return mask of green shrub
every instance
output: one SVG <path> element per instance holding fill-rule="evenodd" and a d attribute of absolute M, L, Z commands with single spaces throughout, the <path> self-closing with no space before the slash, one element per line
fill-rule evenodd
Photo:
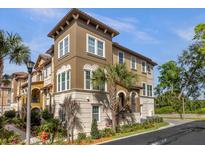
<path fill-rule="evenodd" d="M 155 111 L 156 114 L 168 114 L 173 113 L 176 111 L 170 106 L 165 106 L 167 107 L 156 108 Z"/>
<path fill-rule="evenodd" d="M 15 110 L 11 110 L 9 111 L 5 111 L 4 116 L 9 119 L 11 119 L 15 117 L 16 115 L 16 114 Z"/>
<path fill-rule="evenodd" d="M 127 124 L 120 127 L 120 133 L 126 133 L 130 132 L 135 131 L 135 126 L 134 128 L 132 124 Z"/>
<path fill-rule="evenodd" d="M 0 119 L 0 129 L 4 127 L 5 121 L 3 116 L 1 116 Z"/>
<path fill-rule="evenodd" d="M 143 124 L 142 124 L 144 129 L 146 129 L 154 127 L 154 123 L 151 121 L 147 119 Z"/>
<path fill-rule="evenodd" d="M 41 122 L 41 117 L 40 113 L 35 111 L 31 111 L 31 126 L 40 126 Z"/>
<path fill-rule="evenodd" d="M 198 114 L 205 114 L 205 108 L 200 108 L 202 109 L 199 109 L 195 112 Z"/>
<path fill-rule="evenodd" d="M 92 143 L 92 138 L 90 137 L 86 137 L 85 142 L 87 144 L 88 144 Z"/>
<path fill-rule="evenodd" d="M 106 128 L 100 131 L 101 137 L 110 137 L 115 135 L 115 132 L 110 128 Z"/>
<path fill-rule="evenodd" d="M 90 132 L 92 139 L 98 139 L 102 136 L 100 136 L 100 132 L 99 132 L 97 123 L 96 119 L 94 119 L 91 126 L 91 134 Z"/>
<path fill-rule="evenodd" d="M 15 134 L 14 131 L 9 131 L 3 128 L 1 129 L 0 130 L 0 144 L 18 144 L 20 141 L 20 136 Z"/>
<path fill-rule="evenodd" d="M 14 118 L 10 121 L 10 122 L 16 125 L 17 127 L 21 128 L 25 128 L 25 124 L 26 125 L 23 119 L 21 119 L 16 117 Z"/>
<path fill-rule="evenodd" d="M 39 131 L 45 131 L 49 134 L 49 138 L 51 144 L 52 142 L 53 144 L 54 138 L 58 130 L 59 126 L 59 124 L 60 124 L 58 119 L 51 119 L 47 121 L 45 121 L 43 122 L 40 127 Z"/>
<path fill-rule="evenodd" d="M 77 140 L 81 140 L 79 141 L 86 139 L 86 134 L 84 133 L 78 133 L 78 135 Z"/>
<path fill-rule="evenodd" d="M 42 118 L 45 120 L 48 120 L 53 118 L 53 116 L 46 107 L 45 111 L 44 109 L 41 114 L 42 114 Z"/>

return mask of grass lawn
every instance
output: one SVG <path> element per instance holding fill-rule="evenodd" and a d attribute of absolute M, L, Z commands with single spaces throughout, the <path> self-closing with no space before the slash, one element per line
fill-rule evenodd
<path fill-rule="evenodd" d="M 195 121 L 200 120 L 205 120 L 205 118 L 185 118 L 181 119 L 183 118 L 173 117 L 163 117 L 164 119 L 168 119 L 181 120 L 197 120 Z"/>
<path fill-rule="evenodd" d="M 124 133 L 118 133 L 114 136 L 110 137 L 106 137 L 98 139 L 93 140 L 93 139 L 88 142 L 84 141 L 86 140 L 80 141 L 82 142 L 77 144 L 81 145 L 88 145 L 99 144 L 104 142 L 111 141 L 115 139 L 116 139 L 128 136 L 136 135 L 142 133 L 151 132 L 155 130 L 157 130 L 162 127 L 167 126 L 170 124 L 166 122 L 162 122 L 160 123 L 156 123 L 155 122 L 154 127 L 145 129 L 140 129 L 132 132 Z M 70 145 L 70 143 L 66 142 L 62 142 L 64 143 L 59 143 L 61 144 Z M 75 145 L 78 143 L 72 143 Z M 56 144 L 60 144 L 58 143 L 53 143 Z"/>
<path fill-rule="evenodd" d="M 156 130 L 162 127 L 167 126 L 170 124 L 166 122 L 161 122 L 163 123 L 155 123 L 155 126 L 151 128 L 145 129 L 141 129 L 136 131 L 125 133 L 117 133 L 114 137 L 113 135 L 112 139 L 115 139 L 123 137 L 132 135 L 136 135 L 140 133 L 149 132 L 154 131 L 152 130 Z"/>

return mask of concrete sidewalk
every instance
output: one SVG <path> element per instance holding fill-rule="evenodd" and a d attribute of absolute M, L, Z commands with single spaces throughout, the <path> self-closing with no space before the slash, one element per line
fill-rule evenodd
<path fill-rule="evenodd" d="M 7 124 L 6 126 L 5 124 L 5 129 L 10 130 L 8 131 L 13 131 L 17 134 L 20 135 L 21 140 L 24 141 L 26 140 L 26 132 L 16 127 L 15 125 L 11 124 Z M 32 144 L 33 144 L 40 141 L 39 140 L 37 137 L 32 137 L 31 135 L 30 142 Z"/>

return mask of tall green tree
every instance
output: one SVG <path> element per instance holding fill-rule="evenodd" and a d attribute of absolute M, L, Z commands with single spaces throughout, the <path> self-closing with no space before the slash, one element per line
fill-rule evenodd
<path fill-rule="evenodd" d="M 164 92 L 166 91 L 170 91 L 172 92 L 176 91 L 180 91 L 180 82 L 181 84 L 180 74 L 182 70 L 182 68 L 177 65 L 177 62 L 171 60 L 165 63 L 158 67 L 159 73 L 159 78 L 158 76 L 159 83 L 156 88 L 156 94 L 159 95 Z"/>
<path fill-rule="evenodd" d="M 205 24 L 200 24 L 195 27 L 195 35 L 193 39 L 193 43 L 187 48 L 189 49 L 184 50 L 180 56 L 179 56 L 177 61 L 169 61 L 159 67 L 160 74 L 159 77 L 159 83 L 156 89 L 157 94 L 158 93 L 163 93 L 163 92 L 171 90 L 171 91 L 176 90 L 178 94 L 178 99 L 181 99 L 183 95 L 184 96 L 188 97 L 197 98 L 205 87 Z"/>
<path fill-rule="evenodd" d="M 159 67 L 160 72 L 159 79 L 159 83 L 156 89 L 156 93 L 158 94 L 158 102 L 165 98 L 166 99 L 165 97 L 160 97 L 166 92 L 173 91 L 176 93 L 172 96 L 175 103 L 172 104 L 175 109 L 180 113 L 184 112 L 185 100 L 188 102 L 187 99 L 190 98 L 195 99 L 200 96 L 201 96 L 204 91 L 205 87 L 205 24 L 200 24 L 195 27 L 195 33 L 192 44 L 185 50 L 182 53 L 178 58 L 177 62 L 171 61 L 170 61 L 166 63 Z M 171 98 L 167 101 L 170 102 Z"/>
<path fill-rule="evenodd" d="M 205 88 L 205 23 L 200 23 L 194 28 L 195 34 L 193 40 L 193 44 L 186 50 L 183 53 L 179 58 L 179 63 L 180 65 L 183 69 L 183 71 L 181 75 L 182 81 L 182 88 L 181 92 L 178 97 L 180 98 L 185 91 L 187 94 L 187 96 L 192 96 L 190 97 L 196 98 L 200 95 L 201 95 L 202 90 Z"/>
<path fill-rule="evenodd" d="M 111 65 L 111 64 L 104 67 L 105 68 L 100 67 L 95 71 L 93 73 L 92 81 L 95 86 L 105 84 L 103 83 L 107 83 L 109 88 L 108 89 L 109 105 L 108 103 L 106 107 L 111 111 L 112 117 L 112 125 L 113 131 L 116 131 L 117 122 L 116 119 L 118 112 L 119 102 L 117 99 L 117 86 L 119 85 L 125 88 L 129 91 L 132 87 L 132 86 L 136 85 L 137 77 L 137 75 L 127 69 L 126 64 L 115 64 Z"/>
<path fill-rule="evenodd" d="M 203 44 L 202 42 L 196 42 L 190 46 L 187 50 L 183 51 L 182 55 L 179 58 L 179 64 L 183 70 L 182 71 L 180 75 L 181 81 L 181 85 L 180 83 L 181 88 L 178 98 L 181 99 L 182 95 L 186 95 L 188 97 L 196 98 L 200 96 L 202 94 L 201 93 L 205 87 L 205 53 L 202 52 Z"/>
<path fill-rule="evenodd" d="M 30 52 L 28 47 L 24 45 L 21 37 L 17 34 L 9 33 L 2 30 L 0 30 L 0 83 L 2 78 L 4 66 L 4 61 L 7 57 L 8 58 L 10 63 L 14 63 L 19 65 L 23 63 L 23 62 L 29 58 Z"/>

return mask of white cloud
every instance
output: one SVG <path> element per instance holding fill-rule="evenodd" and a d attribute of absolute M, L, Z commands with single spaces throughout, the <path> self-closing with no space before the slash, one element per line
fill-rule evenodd
<path fill-rule="evenodd" d="M 116 29 L 120 32 L 125 32 L 130 34 L 134 39 L 135 40 L 139 41 L 139 40 L 144 42 L 142 43 L 158 43 L 159 41 L 155 38 L 152 36 L 147 32 L 138 28 L 137 25 L 139 22 L 136 18 L 132 17 L 124 17 L 115 19 L 108 17 L 99 15 L 94 13 L 88 12 L 86 12 L 90 15 L 103 22 Z"/>
<path fill-rule="evenodd" d="M 36 58 L 37 58 L 39 54 L 43 53 L 49 49 L 49 48 L 52 44 L 52 42 L 47 38 L 43 36 L 41 37 L 36 36 L 36 37 L 31 39 L 31 41 L 27 42 L 24 43 L 28 46 L 29 46 L 29 47 L 31 51 L 32 60 L 36 60 Z"/>
<path fill-rule="evenodd" d="M 31 15 L 31 19 L 36 18 L 34 19 L 43 20 L 54 19 L 54 18 L 56 19 L 61 18 L 65 15 L 65 11 L 64 9 L 60 9 L 46 8 L 37 8 L 33 9 L 26 9 L 26 13 L 27 12 Z"/>
<path fill-rule="evenodd" d="M 186 41 L 191 41 L 194 35 L 194 27 L 188 27 L 184 28 L 176 29 L 173 31 L 182 39 Z"/>

